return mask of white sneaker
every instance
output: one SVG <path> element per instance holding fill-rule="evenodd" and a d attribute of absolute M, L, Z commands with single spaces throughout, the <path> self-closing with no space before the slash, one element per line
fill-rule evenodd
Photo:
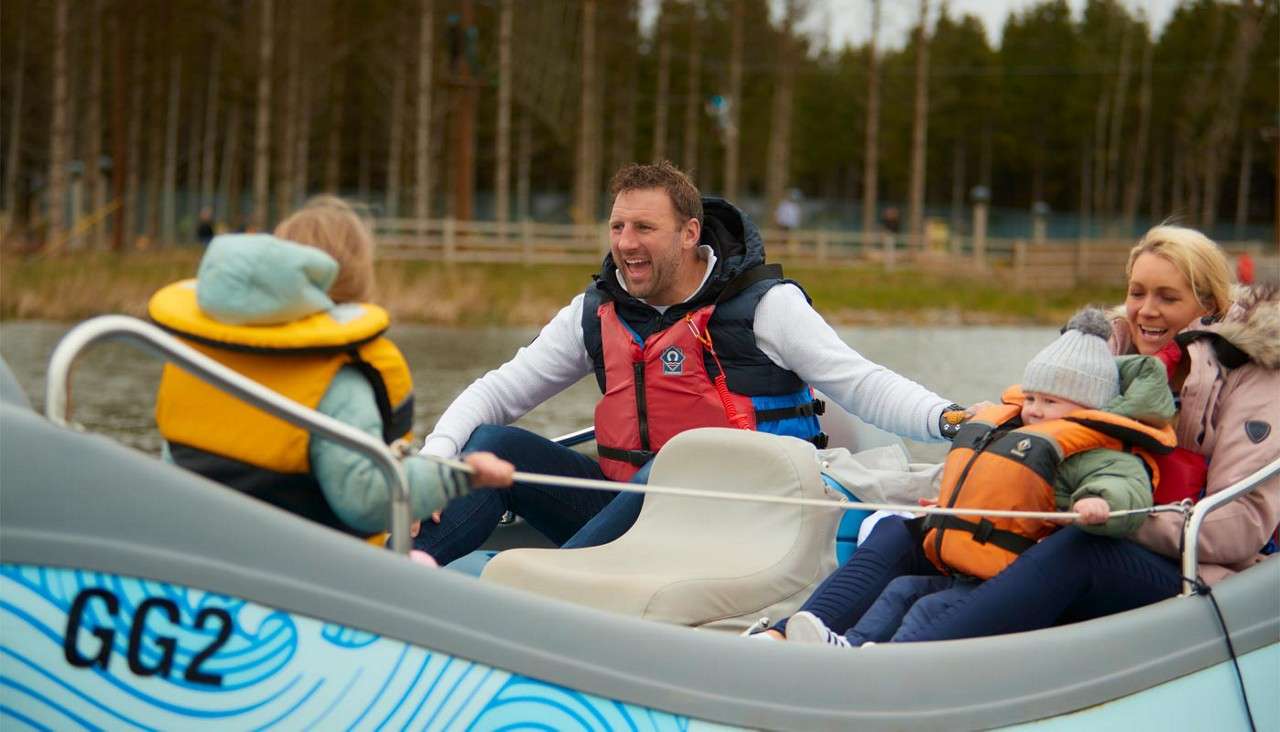
<path fill-rule="evenodd" d="M 816 616 L 806 611 L 800 611 L 792 616 L 787 622 L 785 634 L 787 641 L 815 644 L 824 644 L 844 648 L 852 648 L 851 644 L 842 636 L 832 631 Z"/>

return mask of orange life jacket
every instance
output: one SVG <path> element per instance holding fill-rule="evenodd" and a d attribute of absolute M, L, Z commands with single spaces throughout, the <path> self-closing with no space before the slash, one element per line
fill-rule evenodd
<path fill-rule="evenodd" d="M 1153 453 L 1166 453 L 1176 446 L 1176 437 L 1171 427 L 1157 428 L 1101 410 L 1081 410 L 1062 418 L 1027 426 L 1020 423 L 1022 392 L 1016 385 L 1005 392 L 1001 405 L 982 410 L 962 426 L 945 461 L 938 506 L 1043 512 L 1055 512 L 1054 478 L 1061 463 L 1076 453 L 1101 448 L 1133 453 L 1143 460 L 1155 486 L 1160 480 Z M 988 579 L 1001 571 L 1021 553 L 1060 526 L 1058 522 L 1036 519 L 930 515 L 925 522 L 924 552 L 941 572 Z"/>

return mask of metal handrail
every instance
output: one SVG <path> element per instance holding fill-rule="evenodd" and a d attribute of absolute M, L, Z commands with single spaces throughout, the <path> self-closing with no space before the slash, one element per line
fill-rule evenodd
<path fill-rule="evenodd" d="M 389 546 L 395 552 L 407 554 L 411 548 L 409 492 L 404 469 L 388 447 L 379 440 L 333 418 L 303 406 L 242 375 L 194 349 L 155 326 L 128 316 L 108 315 L 94 318 L 78 325 L 63 337 L 50 358 L 46 389 L 46 415 L 51 422 L 62 427 L 70 426 L 70 376 L 76 359 L 87 347 L 100 341 L 125 341 L 138 345 L 171 362 L 213 386 L 231 394 L 279 418 L 368 456 L 385 476 L 390 496 L 389 516 L 391 531 Z"/>
<path fill-rule="evenodd" d="M 1275 475 L 1280 473 L 1280 457 L 1241 480 L 1225 489 L 1207 496 L 1196 504 L 1184 524 L 1182 566 L 1183 587 L 1182 596 L 1188 596 L 1194 593 L 1194 582 L 1198 576 L 1198 539 L 1201 525 L 1208 514 L 1237 498 L 1256 489 L 1262 482 Z"/>

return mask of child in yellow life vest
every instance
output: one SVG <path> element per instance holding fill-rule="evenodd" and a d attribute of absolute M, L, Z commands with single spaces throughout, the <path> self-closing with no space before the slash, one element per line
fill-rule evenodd
<path fill-rule="evenodd" d="M 1160 361 L 1146 356 L 1113 358 L 1105 341 L 1111 330 L 1102 311 L 1090 308 L 1074 316 L 1061 336 L 1027 363 L 1021 387 L 1007 389 L 1001 404 L 983 408 L 959 429 L 945 464 L 938 506 L 1034 511 L 1070 510 L 1084 530 L 1117 537 L 1130 536 L 1142 521 L 1143 515 L 1110 516 L 1111 512 L 1151 506 L 1150 453 L 1167 452 L 1177 443 L 1168 423 L 1175 410 Z M 884 518 L 850 559 L 818 589 L 797 614 L 767 633 L 769 637 L 847 647 L 890 640 L 915 625 L 929 622 L 983 580 L 988 579 L 1059 525 L 1048 521 L 960 516 L 932 516 L 914 519 Z"/>
<path fill-rule="evenodd" d="M 205 354 L 300 403 L 390 443 L 410 434 L 413 417 L 412 384 L 408 366 L 399 350 L 383 334 L 390 322 L 385 310 L 365 302 L 373 287 L 373 237 L 349 204 L 332 196 L 314 199 L 279 225 L 273 235 L 236 235 L 215 237 L 202 259 L 196 279 L 171 284 L 154 294 L 148 309 L 153 320 Z M 381 471 L 365 456 L 310 434 L 222 392 L 170 364 L 163 372 L 155 409 L 167 456 L 178 464 L 259 499 L 350 534 L 369 538 L 387 529 L 389 494 Z M 421 519 L 477 485 L 510 486 L 513 466 L 489 453 L 475 453 L 464 458 L 477 473 L 472 477 L 416 456 L 405 461 L 413 517 Z"/>

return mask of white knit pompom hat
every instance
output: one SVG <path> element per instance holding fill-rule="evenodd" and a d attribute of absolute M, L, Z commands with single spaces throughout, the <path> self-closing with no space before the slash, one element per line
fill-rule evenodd
<path fill-rule="evenodd" d="M 1119 394 L 1119 372 L 1107 341 L 1112 331 L 1103 310 L 1088 307 L 1072 317 L 1061 336 L 1031 359 L 1026 366 L 1021 386 L 1023 391 L 1039 392 L 1071 401 L 1092 409 L 1101 408 Z"/>

